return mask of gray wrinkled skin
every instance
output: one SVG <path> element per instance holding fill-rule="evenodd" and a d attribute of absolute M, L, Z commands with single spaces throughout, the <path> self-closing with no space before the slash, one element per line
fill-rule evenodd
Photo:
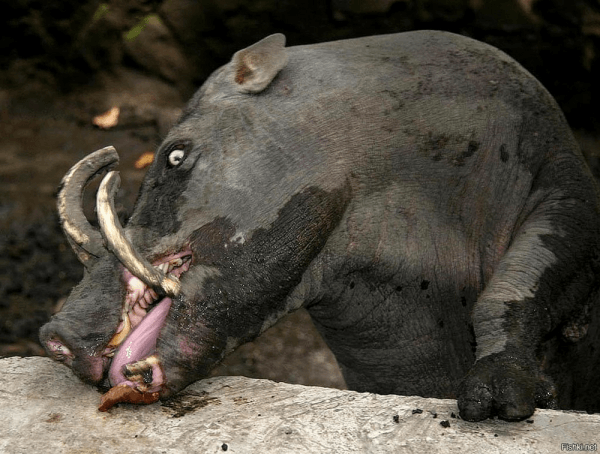
<path fill-rule="evenodd" d="M 598 190 L 564 118 L 552 97 L 531 75 L 503 52 L 474 40 L 442 32 L 421 31 L 282 49 L 279 37 L 265 40 L 242 52 L 207 79 L 158 150 L 126 230 L 135 247 L 150 260 L 190 247 L 194 257 L 158 338 L 156 353 L 166 378 L 161 396 L 166 398 L 207 373 L 229 351 L 260 334 L 287 313 L 304 305 L 335 355 L 351 390 L 457 398 L 463 419 L 479 420 L 496 415 L 512 421 L 530 416 L 536 405 L 600 410 L 600 395 L 595 385 L 600 366 L 597 266 L 599 215 Z M 122 302 L 90 289 L 91 296 L 75 290 L 64 308 L 93 304 L 109 314 L 113 331 Z M 60 314 L 42 330 L 42 341 L 62 335 L 73 322 Z M 113 332 L 97 333 L 96 354 L 102 351 Z M 74 347 L 80 343 L 71 333 L 68 340 Z M 82 310 L 80 325 L 91 315 Z M 565 339 L 564 332 L 584 333 Z"/>

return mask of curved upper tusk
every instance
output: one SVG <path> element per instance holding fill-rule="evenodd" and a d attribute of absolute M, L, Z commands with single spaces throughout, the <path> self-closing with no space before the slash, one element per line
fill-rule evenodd
<path fill-rule="evenodd" d="M 101 234 L 98 230 L 91 226 L 83 212 L 82 204 L 84 188 L 92 178 L 106 167 L 118 163 L 119 157 L 114 147 L 110 146 L 96 151 L 85 157 L 72 167 L 62 179 L 57 199 L 57 206 L 62 227 L 69 242 L 81 262 L 85 265 L 91 257 L 100 257 L 106 253 L 103 243 Z"/>
<path fill-rule="evenodd" d="M 103 179 L 97 193 L 97 212 L 102 234 L 110 251 L 114 253 L 124 266 L 134 275 L 150 287 L 159 288 L 170 297 L 178 296 L 180 289 L 179 279 L 171 275 L 167 275 L 162 271 L 154 267 L 136 251 L 127 237 L 118 219 L 114 206 L 114 198 L 120 186 L 120 178 L 117 172 L 111 170 Z"/>

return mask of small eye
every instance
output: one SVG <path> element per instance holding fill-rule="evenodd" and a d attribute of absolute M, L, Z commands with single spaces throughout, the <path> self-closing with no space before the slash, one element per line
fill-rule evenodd
<path fill-rule="evenodd" d="M 177 166 L 182 162 L 185 155 L 185 154 L 184 150 L 180 149 L 173 149 L 175 150 L 171 151 L 168 157 L 169 164 L 172 166 Z"/>

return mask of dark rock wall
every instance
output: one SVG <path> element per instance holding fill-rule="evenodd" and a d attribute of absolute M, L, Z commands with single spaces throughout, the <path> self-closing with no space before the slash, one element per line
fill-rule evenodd
<path fill-rule="evenodd" d="M 98 71 L 111 71 L 120 66 L 142 69 L 176 85 L 186 97 L 218 66 L 226 62 L 233 52 L 271 33 L 280 31 L 286 34 L 291 45 L 418 29 L 441 29 L 463 34 L 488 42 L 504 50 L 518 60 L 544 83 L 559 101 L 575 127 L 597 128 L 600 66 L 600 0 L 325 0 L 321 1 L 279 0 L 100 0 L 49 2 L 38 0 L 7 0 L 0 5 L 0 16 L 5 18 L 5 26 L 0 42 L 0 66 L 9 70 L 1 73 L 0 81 L 17 86 L 41 80 L 69 91 L 75 86 L 93 82 Z"/>

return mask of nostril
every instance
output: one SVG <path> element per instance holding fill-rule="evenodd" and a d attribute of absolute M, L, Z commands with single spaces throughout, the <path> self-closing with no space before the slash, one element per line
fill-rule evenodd
<path fill-rule="evenodd" d="M 71 351 L 62 341 L 55 337 L 53 337 L 45 342 L 45 346 L 47 351 L 52 358 L 69 366 L 71 366 L 72 362 L 74 358 L 74 355 Z"/>

